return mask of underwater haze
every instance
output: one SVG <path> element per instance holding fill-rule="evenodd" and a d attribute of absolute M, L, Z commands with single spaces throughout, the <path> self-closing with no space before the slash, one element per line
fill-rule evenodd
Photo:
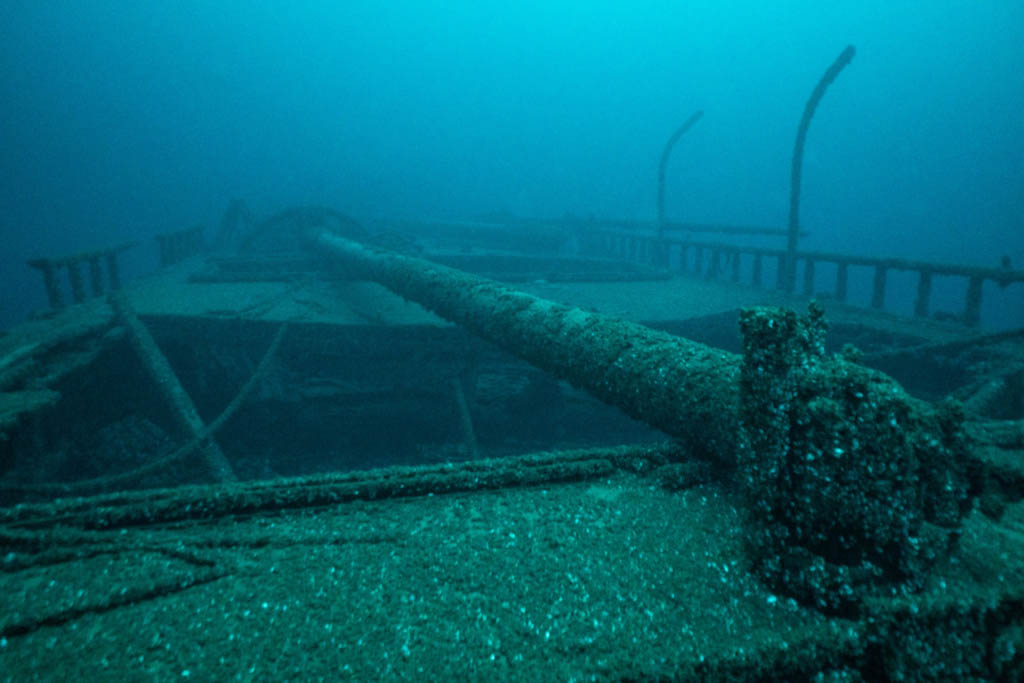
<path fill-rule="evenodd" d="M 324 204 L 358 217 L 464 218 L 496 211 L 531 217 L 655 218 L 657 163 L 666 138 L 697 108 L 705 117 L 678 143 L 668 175 L 667 211 L 671 220 L 782 226 L 787 222 L 790 161 L 797 124 L 813 85 L 848 43 L 858 54 L 827 92 L 810 129 L 804 166 L 801 223 L 810 234 L 802 248 L 996 266 L 1006 256 L 1017 269 L 1024 265 L 1024 42 L 1024 2 L 569 2 L 557 0 L 506 2 L 108 2 L 101 0 L 34 2 L 9 0 L 0 7 L 0 93 L 3 103 L 0 280 L 0 329 L 46 306 L 42 281 L 24 262 L 139 239 L 129 269 L 139 273 L 157 267 L 152 235 L 204 223 L 210 236 L 230 198 L 244 198 L 259 216 L 296 204 Z M 1014 287 L 986 298 L 986 326 L 1024 325 L 1024 299 Z"/>

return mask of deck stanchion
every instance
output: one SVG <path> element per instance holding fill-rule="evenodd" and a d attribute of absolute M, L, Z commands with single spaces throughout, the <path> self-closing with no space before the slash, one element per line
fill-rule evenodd
<path fill-rule="evenodd" d="M 104 292 L 104 286 L 102 274 L 101 257 L 101 253 L 93 253 L 88 255 L 89 272 L 91 288 L 93 296 L 101 296 Z"/>
<path fill-rule="evenodd" d="M 118 257 L 119 250 L 112 249 L 105 252 L 105 258 L 108 281 L 109 288 L 113 291 L 119 290 L 121 286 L 120 270 L 119 266 Z"/>
<path fill-rule="evenodd" d="M 28 265 L 40 271 L 42 275 L 50 309 L 57 310 L 64 308 L 65 304 L 63 294 L 57 277 L 56 264 L 50 259 L 41 258 L 29 260 Z"/>
<path fill-rule="evenodd" d="M 871 304 L 872 308 L 879 309 L 884 308 L 887 283 L 887 266 L 883 264 L 879 264 L 874 267 L 874 272 L 872 294 Z"/>
<path fill-rule="evenodd" d="M 984 280 L 978 276 L 973 276 L 968 279 L 964 313 L 964 323 L 973 327 L 980 325 L 982 301 L 983 295 L 983 284 Z"/>
<path fill-rule="evenodd" d="M 929 312 L 930 297 L 932 288 L 932 273 L 928 270 L 920 270 L 914 308 L 914 314 L 918 317 L 927 317 Z"/>
<path fill-rule="evenodd" d="M 805 259 L 805 263 L 803 287 L 804 294 L 807 296 L 814 296 L 815 266 L 815 260 L 809 257 Z"/>
<path fill-rule="evenodd" d="M 70 285 L 72 292 L 72 299 L 75 304 L 79 304 L 85 302 L 85 287 L 81 269 L 80 261 L 77 257 L 73 257 L 67 260 L 66 265 Z"/>
<path fill-rule="evenodd" d="M 837 270 L 835 296 L 838 301 L 845 302 L 848 296 L 848 263 L 844 261 L 837 262 Z"/>

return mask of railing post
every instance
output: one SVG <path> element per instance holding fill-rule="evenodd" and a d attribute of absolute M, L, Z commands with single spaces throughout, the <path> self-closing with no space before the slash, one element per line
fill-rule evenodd
<path fill-rule="evenodd" d="M 808 296 L 813 296 L 814 292 L 815 266 L 815 262 L 813 258 L 807 257 L 805 261 L 804 277 L 803 286 L 804 294 Z"/>
<path fill-rule="evenodd" d="M 72 298 L 75 304 L 79 304 L 85 302 L 85 289 L 80 262 L 76 256 L 67 261 L 66 265 L 72 292 Z"/>
<path fill-rule="evenodd" d="M 927 317 L 929 309 L 930 296 L 932 288 L 932 272 L 928 270 L 920 270 L 915 302 L 914 313 L 916 317 Z"/>
<path fill-rule="evenodd" d="M 169 236 L 160 234 L 156 236 L 158 244 L 160 267 L 167 267 L 173 262 L 170 252 Z"/>
<path fill-rule="evenodd" d="M 92 291 L 93 296 L 101 296 L 104 292 L 104 287 L 102 275 L 102 269 L 100 261 L 101 253 L 94 253 L 88 255 L 89 272 Z"/>
<path fill-rule="evenodd" d="M 105 256 L 107 271 L 108 285 L 111 290 L 117 290 L 121 288 L 121 283 L 118 259 L 118 249 L 111 249 L 106 252 Z"/>
<path fill-rule="evenodd" d="M 873 308 L 880 309 L 884 308 L 888 266 L 878 263 L 875 267 L 871 305 Z"/>
<path fill-rule="evenodd" d="M 844 261 L 837 263 L 837 274 L 835 296 L 838 301 L 845 302 L 848 295 L 848 263 Z"/>
<path fill-rule="evenodd" d="M 62 309 L 65 305 L 63 296 L 57 276 L 56 269 L 56 265 L 49 259 L 41 258 L 28 261 L 28 265 L 39 270 L 42 274 L 49 304 L 52 309 L 57 310 Z"/>
<path fill-rule="evenodd" d="M 721 255 L 721 250 L 717 248 L 713 248 L 711 253 L 711 257 L 709 267 L 706 278 L 710 280 L 719 278 Z"/>
<path fill-rule="evenodd" d="M 758 287 L 762 286 L 762 275 L 763 259 L 761 253 L 755 253 L 752 269 L 752 284 Z"/>
<path fill-rule="evenodd" d="M 976 326 L 980 325 L 983 287 L 984 279 L 980 276 L 973 276 L 969 278 L 965 304 L 964 319 L 965 323 L 969 326 Z"/>

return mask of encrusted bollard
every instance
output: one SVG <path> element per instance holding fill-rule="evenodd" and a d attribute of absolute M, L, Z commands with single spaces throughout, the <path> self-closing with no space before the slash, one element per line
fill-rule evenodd
<path fill-rule="evenodd" d="M 916 588 L 933 562 L 947 553 L 969 504 L 968 462 L 959 409 L 950 403 L 936 407 L 913 398 L 888 376 L 841 358 L 829 358 L 824 353 L 825 323 L 822 309 L 814 303 L 804 320 L 784 309 L 753 308 L 741 312 L 743 347 L 740 418 L 745 441 L 740 450 L 738 474 L 761 532 L 749 536 L 752 555 L 767 580 L 787 592 L 828 611 L 847 611 L 868 594 Z"/>

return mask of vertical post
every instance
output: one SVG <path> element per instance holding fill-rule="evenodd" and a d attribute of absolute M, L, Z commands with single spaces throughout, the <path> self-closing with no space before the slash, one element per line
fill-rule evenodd
<path fill-rule="evenodd" d="M 60 286 L 57 277 L 55 264 L 50 259 L 36 259 L 28 262 L 29 265 L 40 270 L 42 274 L 49 304 L 52 309 L 57 310 L 62 309 L 65 304 Z"/>
<path fill-rule="evenodd" d="M 108 285 L 111 290 L 119 290 L 121 287 L 121 283 L 118 260 L 118 253 L 116 249 L 110 249 L 105 255 L 107 270 Z"/>
<path fill-rule="evenodd" d="M 736 250 L 731 253 L 732 277 L 732 282 L 737 283 L 740 281 L 740 276 L 741 254 L 739 250 Z"/>
<path fill-rule="evenodd" d="M 471 414 L 463 386 L 463 379 L 457 376 L 452 379 L 452 383 L 458 416 L 463 438 L 463 442 L 471 458 L 476 459 L 479 457 L 479 450 L 474 428 Z"/>
<path fill-rule="evenodd" d="M 887 277 L 887 266 L 883 264 L 878 264 L 875 267 L 871 305 L 873 308 L 880 309 L 884 308 L 885 297 Z"/>
<path fill-rule="evenodd" d="M 203 225 L 197 225 L 192 228 L 190 236 L 190 243 L 189 256 L 194 256 L 202 252 L 204 247 L 203 238 Z"/>
<path fill-rule="evenodd" d="M 719 276 L 721 257 L 721 250 L 717 248 L 713 248 L 711 252 L 710 264 L 706 276 L 708 280 L 717 279 Z"/>
<path fill-rule="evenodd" d="M 88 255 L 89 270 L 91 287 L 93 296 L 101 296 L 104 291 L 104 287 L 102 273 L 102 269 L 100 261 L 101 253 L 93 253 Z"/>
<path fill-rule="evenodd" d="M 182 252 L 184 241 L 182 233 L 177 233 L 170 235 L 169 241 L 171 249 L 171 263 L 176 263 L 182 260 Z"/>
<path fill-rule="evenodd" d="M 762 270 L 763 266 L 762 259 L 762 254 L 759 252 L 754 255 L 754 259 L 752 269 L 752 284 L 757 287 L 762 286 Z"/>
<path fill-rule="evenodd" d="M 815 264 L 815 260 L 809 257 L 805 259 L 804 279 L 803 286 L 804 294 L 808 296 L 814 296 Z"/>
<path fill-rule="evenodd" d="M 66 262 L 72 293 L 72 299 L 75 304 L 83 303 L 85 300 L 85 289 L 80 262 L 77 257 L 73 257 Z"/>
<path fill-rule="evenodd" d="M 187 239 L 187 234 L 183 232 L 180 232 L 172 236 L 174 264 L 181 261 L 186 257 Z"/>
<path fill-rule="evenodd" d="M 168 236 L 160 234 L 156 236 L 158 244 L 160 267 L 167 267 L 170 263 L 170 258 L 168 240 Z"/>
<path fill-rule="evenodd" d="M 965 323 L 969 326 L 975 327 L 980 324 L 981 316 L 983 285 L 984 279 L 980 276 L 972 276 L 969 278 L 966 298 L 964 316 Z"/>
<path fill-rule="evenodd" d="M 929 309 L 930 296 L 932 288 L 932 272 L 928 270 L 920 270 L 914 310 L 915 317 L 927 317 Z"/>
<path fill-rule="evenodd" d="M 843 302 L 847 301 L 848 291 L 848 264 L 845 260 L 837 263 L 837 274 L 835 296 L 838 301 Z"/>

